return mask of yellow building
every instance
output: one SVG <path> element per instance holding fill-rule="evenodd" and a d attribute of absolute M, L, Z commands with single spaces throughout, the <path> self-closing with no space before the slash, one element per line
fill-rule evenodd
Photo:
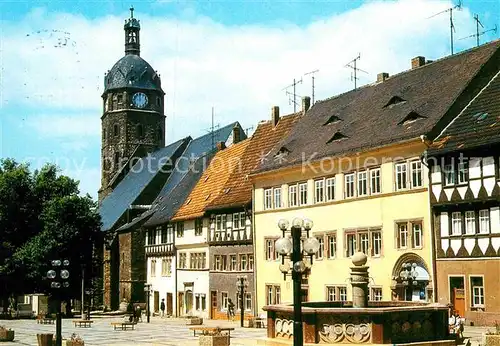
<path fill-rule="evenodd" d="M 280 259 L 275 250 L 275 241 L 282 235 L 276 223 L 283 218 L 290 220 L 296 217 L 309 218 L 315 223 L 311 233 L 320 241 L 320 248 L 307 275 L 303 277 L 302 288 L 303 300 L 316 301 L 348 301 L 352 299 L 349 278 L 350 257 L 357 251 L 364 251 L 368 256 L 371 300 L 434 300 L 433 242 L 428 191 L 428 171 L 421 158 L 429 139 L 438 134 L 461 108 L 455 106 L 468 102 L 486 81 L 484 66 L 493 63 L 491 57 L 496 48 L 485 46 L 433 62 L 426 62 L 424 57 L 413 58 L 411 70 L 389 77 L 387 73 L 379 74 L 376 83 L 317 103 L 302 117 L 286 137 L 267 154 L 262 164 L 251 176 L 254 187 L 254 240 L 255 248 L 257 309 L 261 314 L 264 305 L 293 301 L 291 277 L 284 279 L 279 269 Z"/>

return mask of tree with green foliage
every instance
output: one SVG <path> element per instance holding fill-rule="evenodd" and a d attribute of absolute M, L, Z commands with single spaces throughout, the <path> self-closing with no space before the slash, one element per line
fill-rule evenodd
<path fill-rule="evenodd" d="M 47 163 L 42 169 L 31 172 L 28 165 L 18 163 L 10 159 L 0 161 L 0 297 L 3 301 L 4 310 L 9 297 L 34 292 L 45 293 L 49 292 L 49 283 L 45 278 L 52 259 L 68 259 L 70 263 L 70 287 L 66 292 L 66 298 L 79 298 L 81 293 L 81 281 L 82 271 L 85 271 L 86 286 L 90 284 L 100 272 L 100 262 L 97 249 L 102 247 L 102 234 L 100 230 L 100 217 L 97 210 L 97 205 L 90 196 L 80 196 L 78 188 L 79 182 L 60 174 L 56 166 Z"/>

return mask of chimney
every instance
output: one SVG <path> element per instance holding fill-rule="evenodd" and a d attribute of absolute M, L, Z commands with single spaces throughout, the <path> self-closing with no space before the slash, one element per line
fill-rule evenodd
<path fill-rule="evenodd" d="M 279 113 L 279 106 L 274 106 L 272 107 L 271 118 L 273 126 L 274 127 L 276 126 L 280 118 Z"/>
<path fill-rule="evenodd" d="M 224 150 L 226 148 L 225 143 L 226 142 L 219 141 L 221 142 L 217 142 L 216 145 L 218 151 Z"/>
<path fill-rule="evenodd" d="M 411 60 L 411 68 L 414 69 L 425 65 L 425 57 L 421 56 L 417 56 Z"/>
<path fill-rule="evenodd" d="M 241 141 L 241 130 L 240 128 L 237 124 L 233 127 L 232 131 L 233 137 L 233 144 L 235 144 Z"/>
<path fill-rule="evenodd" d="M 383 72 L 378 74 L 377 75 L 377 82 L 382 82 L 386 80 L 388 77 L 389 79 L 389 74 L 385 72 Z"/>
<path fill-rule="evenodd" d="M 309 96 L 305 96 L 303 97 L 302 98 L 302 113 L 304 116 L 309 109 L 311 105 L 311 98 Z"/>

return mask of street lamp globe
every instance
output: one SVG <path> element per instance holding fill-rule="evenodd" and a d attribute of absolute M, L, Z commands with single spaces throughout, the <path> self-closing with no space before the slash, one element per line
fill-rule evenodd
<path fill-rule="evenodd" d="M 302 228 L 304 224 L 304 220 L 301 218 L 297 218 L 299 217 L 295 218 L 294 218 L 292 222 L 292 227 L 297 228 Z"/>
<path fill-rule="evenodd" d="M 65 266 L 69 266 L 69 262 L 70 264 L 69 259 L 68 261 L 67 259 L 63 261 L 63 265 Z"/>
<path fill-rule="evenodd" d="M 304 251 L 309 255 L 312 255 L 316 253 L 319 249 L 320 245 L 318 240 L 314 237 L 310 237 L 306 239 L 305 240 L 303 244 Z"/>
<path fill-rule="evenodd" d="M 60 274 L 62 279 L 68 279 L 69 277 L 69 271 L 67 270 L 61 270 Z"/>
<path fill-rule="evenodd" d="M 65 281 L 64 283 L 63 281 L 63 287 L 68 288 L 69 286 L 69 282 Z"/>
<path fill-rule="evenodd" d="M 302 273 L 306 270 L 306 266 L 304 262 L 302 261 L 297 261 L 299 262 L 295 262 L 293 266 L 293 270 L 298 273 Z"/>
<path fill-rule="evenodd" d="M 54 279 L 56 276 L 56 272 L 53 270 L 49 270 L 47 273 L 47 278 L 50 279 Z"/>
<path fill-rule="evenodd" d="M 314 224 L 312 220 L 307 218 L 306 219 L 305 218 L 303 222 L 304 226 L 304 229 L 308 231 L 311 230 Z"/>
<path fill-rule="evenodd" d="M 278 239 L 275 244 L 276 251 L 281 255 L 287 255 L 291 253 L 292 249 L 292 243 L 290 239 L 285 237 L 281 237 L 283 238 Z"/>
<path fill-rule="evenodd" d="M 52 266 L 59 266 L 61 265 L 61 261 L 59 260 L 52 260 L 51 262 Z"/>
<path fill-rule="evenodd" d="M 289 227 L 289 221 L 286 219 L 280 219 L 278 222 L 278 227 L 283 231 L 287 230 Z"/>

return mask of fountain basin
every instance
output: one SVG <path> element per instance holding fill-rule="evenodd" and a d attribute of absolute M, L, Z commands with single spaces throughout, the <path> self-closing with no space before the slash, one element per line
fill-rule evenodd
<path fill-rule="evenodd" d="M 350 302 L 306 302 L 302 303 L 304 342 L 311 344 L 381 344 L 419 344 L 447 346 L 455 345 L 455 341 L 450 339 L 448 323 L 448 307 L 444 305 L 413 302 L 384 301 L 386 302 L 369 302 L 366 308 L 354 308 Z M 267 339 L 264 344 L 271 345 L 284 341 L 293 342 L 293 305 L 273 305 L 262 308 L 267 312 Z"/>

